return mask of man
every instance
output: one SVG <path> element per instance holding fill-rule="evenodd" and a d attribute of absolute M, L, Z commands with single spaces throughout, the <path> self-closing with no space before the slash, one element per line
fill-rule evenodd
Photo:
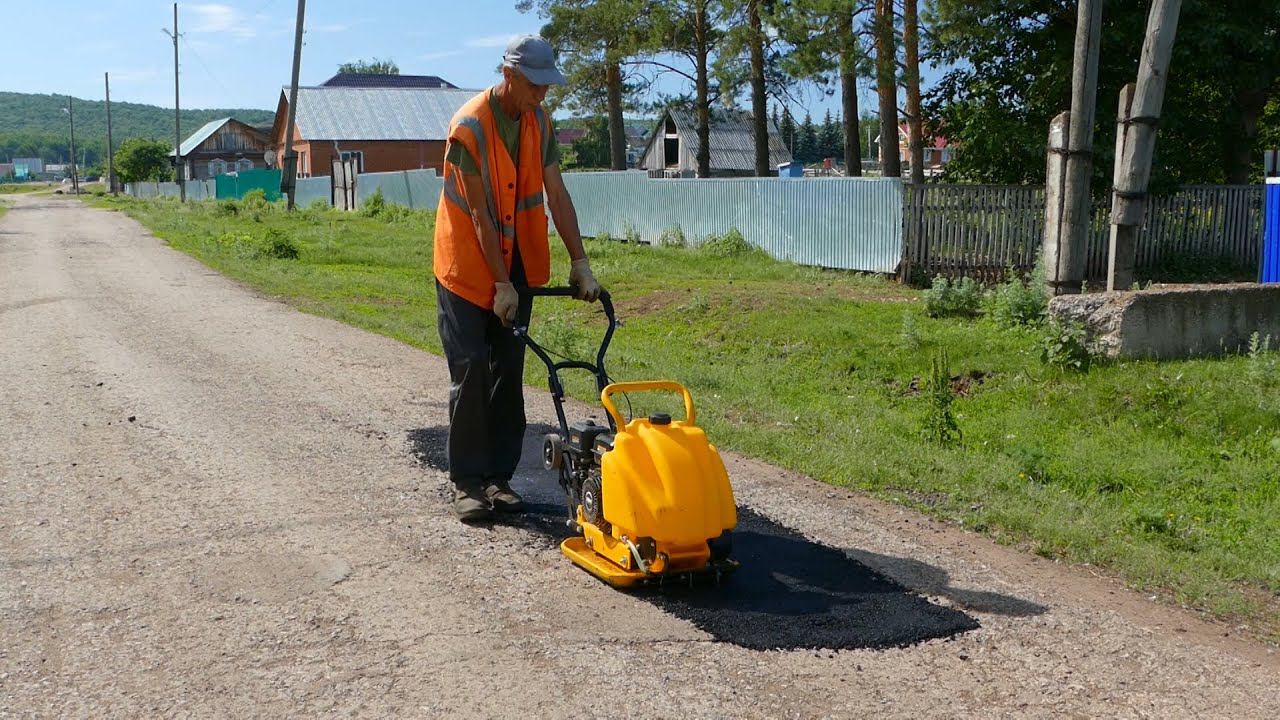
<path fill-rule="evenodd" d="M 569 283 L 577 288 L 577 298 L 593 302 L 601 293 L 583 249 L 576 214 L 558 168 L 559 155 L 551 124 L 541 105 L 549 85 L 565 83 L 549 43 L 537 36 L 520 36 L 510 43 L 503 58 L 502 81 L 471 99 L 451 120 L 444 170 L 444 188 L 438 208 L 434 244 L 434 271 L 437 282 L 438 328 L 451 374 L 450 427 L 447 448 L 451 479 L 455 486 L 454 510 L 464 522 L 486 521 L 494 511 L 520 511 L 524 504 L 509 484 L 520 457 L 525 425 L 522 385 L 524 346 L 509 328 L 528 324 L 527 307 L 520 318 L 517 287 L 546 285 L 550 274 L 546 208 L 550 213 L 572 261 Z"/>

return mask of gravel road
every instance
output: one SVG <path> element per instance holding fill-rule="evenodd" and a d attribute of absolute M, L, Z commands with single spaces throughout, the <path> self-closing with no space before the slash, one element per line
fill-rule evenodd
<path fill-rule="evenodd" d="M 747 459 L 726 457 L 740 501 L 758 525 L 751 572 L 736 599 L 726 585 L 709 605 L 698 596 L 629 595 L 610 589 L 566 562 L 555 549 L 553 522 L 534 519 L 486 528 L 463 527 L 449 513 L 437 439 L 446 417 L 447 375 L 441 359 L 391 340 L 306 314 L 247 289 L 166 246 L 124 215 L 88 209 L 73 198 L 15 197 L 0 229 L 0 717 L 300 716 L 565 718 L 1138 717 L 1279 717 L 1280 655 L 1228 628 L 1145 598 L 1098 574 L 1018 553 L 956 528 Z M 553 420 L 543 389 L 528 388 L 531 423 Z M 545 488 L 550 480 L 530 464 L 521 486 Z M 777 633 L 753 649 L 751 623 Z M 837 650 L 811 647 L 827 631 Z M 762 595 L 752 582 L 775 583 L 776 593 Z"/>

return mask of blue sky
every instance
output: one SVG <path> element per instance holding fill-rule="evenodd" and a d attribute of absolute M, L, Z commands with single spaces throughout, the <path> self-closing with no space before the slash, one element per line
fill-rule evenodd
<path fill-rule="evenodd" d="M 512 35 L 537 31 L 542 21 L 535 15 L 516 12 L 514 0 L 466 0 L 462 2 L 394 0 L 311 0 L 308 4 L 300 83 L 313 85 L 325 81 L 343 61 L 376 57 L 393 59 L 405 74 L 435 74 L 461 87 L 481 88 L 493 83 L 503 48 Z M 103 71 L 111 72 L 112 99 L 173 107 L 172 42 L 160 29 L 172 27 L 172 2 L 149 0 L 66 0 L 22 4 L 21 18 L 10 18 L 9 37 L 33 39 L 25 47 L 31 61 L 0 63 L 0 91 L 68 94 L 87 99 L 103 98 Z M 280 87 L 289 83 L 296 0 L 218 0 L 214 2 L 179 3 L 182 104 L 186 108 L 235 107 L 274 109 Z M 838 98 L 825 99 L 815 89 L 806 89 L 792 110 L 802 116 L 807 109 L 819 120 L 827 108 L 838 114 Z M 874 98 L 864 86 L 859 102 L 864 113 L 875 109 Z M 664 80 L 664 91 L 680 91 L 681 80 Z"/>

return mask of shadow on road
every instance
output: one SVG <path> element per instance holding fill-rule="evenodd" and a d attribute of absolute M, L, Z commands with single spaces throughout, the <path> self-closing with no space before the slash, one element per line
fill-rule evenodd
<path fill-rule="evenodd" d="M 931 603 L 920 593 L 946 598 L 959 607 L 985 612 L 1023 616 L 1044 613 L 1044 607 L 1022 600 L 993 593 L 951 588 L 947 571 L 917 561 L 824 546 L 746 507 L 739 509 L 739 524 L 734 534 L 734 555 L 742 567 L 723 583 L 669 583 L 628 592 L 698 626 L 720 641 L 754 649 L 839 649 L 900 647 L 976 629 L 980 624 L 962 610 Z M 542 436 L 553 429 L 544 425 L 531 425 L 526 433 L 524 456 L 512 486 L 527 499 L 528 511 L 518 518 L 504 521 L 557 542 L 570 534 L 563 520 L 569 515 L 555 477 L 540 466 Z M 447 471 L 446 427 L 414 429 L 408 433 L 412 452 L 422 464 Z M 909 588 L 871 568 L 882 567 L 895 576 L 909 579 Z"/>

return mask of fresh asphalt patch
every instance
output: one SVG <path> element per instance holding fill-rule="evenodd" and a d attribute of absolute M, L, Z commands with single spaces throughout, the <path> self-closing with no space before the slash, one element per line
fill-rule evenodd
<path fill-rule="evenodd" d="M 736 572 L 720 581 L 670 582 L 626 591 L 688 621 L 720 641 L 751 649 L 849 649 L 902 647 L 937 638 L 945 638 L 980 627 L 974 618 L 953 608 L 936 605 L 852 558 L 846 551 L 816 543 L 746 507 L 740 507 L 733 537 L 733 556 L 741 565 Z M 540 466 L 542 436 L 554 428 L 531 424 L 526 435 L 524 458 L 512 485 L 526 500 L 527 510 L 514 524 L 557 542 L 571 534 L 564 521 L 569 514 L 555 476 Z M 446 427 L 434 427 L 409 431 L 411 451 L 421 464 L 447 471 Z"/>

